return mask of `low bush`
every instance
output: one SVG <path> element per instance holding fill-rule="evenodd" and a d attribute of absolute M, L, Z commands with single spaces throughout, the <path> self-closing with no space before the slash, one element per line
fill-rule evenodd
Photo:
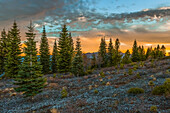
<path fill-rule="evenodd" d="M 105 76 L 104 72 L 102 71 L 101 70 L 100 75 L 103 79 Z"/>
<path fill-rule="evenodd" d="M 94 93 L 97 94 L 98 92 L 97 88 L 96 90 L 95 88 Z"/>
<path fill-rule="evenodd" d="M 141 78 L 140 74 L 138 73 L 137 72 L 136 78 L 139 79 Z"/>
<path fill-rule="evenodd" d="M 157 112 L 157 107 L 155 106 L 151 106 L 150 109 L 151 112 Z"/>
<path fill-rule="evenodd" d="M 157 95 L 170 94 L 170 78 L 167 78 L 163 85 L 157 86 L 153 89 L 152 93 L 153 95 Z"/>
<path fill-rule="evenodd" d="M 133 74 L 133 70 L 131 69 L 129 69 L 128 72 L 129 75 L 132 75 Z"/>
<path fill-rule="evenodd" d="M 120 64 L 120 69 L 123 69 L 124 68 L 124 64 Z"/>
<path fill-rule="evenodd" d="M 61 92 L 61 97 L 63 98 L 67 97 L 68 94 L 67 90 L 63 87 L 62 91 Z"/>
<path fill-rule="evenodd" d="M 144 89 L 140 88 L 130 88 L 127 92 L 130 94 L 139 94 L 144 93 Z"/>

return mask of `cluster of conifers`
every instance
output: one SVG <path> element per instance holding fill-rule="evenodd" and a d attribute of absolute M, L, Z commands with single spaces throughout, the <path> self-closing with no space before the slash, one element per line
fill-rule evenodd
<path fill-rule="evenodd" d="M 125 64 L 138 61 L 143 61 L 151 57 L 154 58 L 161 57 L 165 56 L 165 47 L 163 46 L 160 48 L 159 46 L 153 50 L 149 47 L 146 53 L 143 46 L 137 46 L 137 43 L 135 39 L 132 51 L 132 55 L 131 56 L 129 50 L 127 50 L 123 58 L 121 53 L 119 49 L 120 45 L 119 39 L 116 39 L 114 47 L 111 38 L 110 40 L 108 48 L 104 37 L 101 40 L 97 59 L 95 53 L 90 61 L 90 67 L 85 68 L 87 63 L 84 59 L 82 55 L 80 39 L 78 37 L 76 42 L 76 46 L 75 50 L 72 37 L 70 32 L 69 34 L 66 25 L 63 26 L 58 43 L 58 46 L 56 40 L 55 40 L 53 49 L 52 58 L 50 58 L 49 46 L 48 41 L 46 34 L 45 26 L 43 26 L 43 30 L 41 39 L 39 52 L 40 56 L 40 61 L 37 56 L 38 52 L 37 50 L 35 38 L 36 36 L 34 28 L 31 22 L 28 27 L 28 31 L 24 34 L 26 34 L 27 40 L 24 42 L 27 47 L 21 48 L 20 30 L 19 30 L 16 22 L 14 21 L 12 28 L 6 33 L 5 29 L 1 32 L 0 47 L 0 74 L 3 73 L 3 77 L 11 78 L 14 79 L 14 85 L 18 86 L 14 89 L 18 92 L 22 92 L 25 97 L 32 97 L 41 92 L 46 85 L 46 80 L 43 76 L 43 74 L 47 74 L 51 72 L 54 73 L 65 73 L 70 72 L 77 76 L 81 76 L 85 74 L 85 69 L 91 69 L 99 67 L 104 67 L 118 65 L 121 63 Z M 24 52 L 24 58 L 20 55 Z"/>

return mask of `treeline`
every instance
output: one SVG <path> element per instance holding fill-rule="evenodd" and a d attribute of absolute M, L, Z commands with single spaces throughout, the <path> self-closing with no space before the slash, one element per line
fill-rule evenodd
<path fill-rule="evenodd" d="M 77 76 L 82 76 L 86 74 L 90 73 L 90 71 L 96 68 L 104 67 L 117 66 L 121 64 L 126 64 L 132 62 L 144 61 L 149 58 L 160 58 L 165 56 L 165 48 L 162 44 L 162 48 L 158 47 L 153 49 L 148 47 L 146 54 L 143 46 L 137 46 L 137 42 L 135 41 L 133 47 L 132 56 L 128 49 L 123 58 L 120 49 L 120 42 L 117 38 L 114 46 L 111 38 L 108 47 L 106 43 L 105 38 L 101 38 L 101 41 L 98 54 L 98 58 L 94 53 L 90 61 L 90 66 L 84 66 L 88 63 L 84 60 L 84 56 L 81 49 L 81 43 L 79 38 L 77 38 L 75 48 L 73 41 L 71 33 L 69 33 L 65 24 L 62 28 L 58 42 L 55 39 L 52 54 L 52 58 L 50 58 L 49 46 L 47 37 L 46 32 L 45 26 L 43 26 L 43 30 L 41 38 L 39 53 L 40 55 L 40 61 L 37 56 L 38 52 L 36 47 L 36 43 L 35 38 L 36 36 L 34 27 L 30 21 L 29 27 L 28 25 L 28 30 L 25 34 L 27 39 L 24 43 L 26 47 L 21 48 L 21 41 L 20 30 L 18 27 L 16 22 L 14 21 L 13 25 L 7 33 L 4 28 L 1 33 L 0 46 L 0 75 L 6 78 L 10 78 L 14 79 L 14 83 L 12 83 L 18 87 L 14 88 L 16 92 L 22 92 L 25 97 L 32 97 L 41 92 L 46 85 L 46 78 L 43 77 L 44 74 L 55 73 L 71 73 Z M 21 56 L 22 53 L 25 56 Z M 88 60 L 87 56 L 86 57 Z"/>
<path fill-rule="evenodd" d="M 144 61 L 148 59 L 154 59 L 161 58 L 165 56 L 166 56 L 166 49 L 164 45 L 161 46 L 161 48 L 158 44 L 153 50 L 152 47 L 148 47 L 147 50 L 148 51 L 145 51 L 144 46 L 139 46 L 138 47 L 137 42 L 135 39 L 132 50 L 132 54 L 131 55 L 129 50 L 126 51 L 124 55 L 123 54 L 120 50 L 120 43 L 119 39 L 116 39 L 115 44 L 114 46 L 111 37 L 108 46 L 107 45 L 105 39 L 106 38 L 101 38 L 101 42 L 100 45 L 97 60 L 94 55 L 91 62 L 91 67 L 94 67 L 94 62 L 96 62 L 95 65 L 95 67 L 104 67 L 117 66 L 121 64 L 127 64 L 133 62 L 135 62 Z"/>

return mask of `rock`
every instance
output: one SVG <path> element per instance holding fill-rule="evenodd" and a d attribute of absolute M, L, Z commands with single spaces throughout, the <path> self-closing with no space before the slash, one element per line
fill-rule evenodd
<path fill-rule="evenodd" d="M 163 72 L 159 72 L 159 73 L 154 74 L 157 76 L 163 76 Z"/>

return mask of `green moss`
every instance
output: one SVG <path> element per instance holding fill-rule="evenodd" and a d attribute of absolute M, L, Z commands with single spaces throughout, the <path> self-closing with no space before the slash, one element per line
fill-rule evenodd
<path fill-rule="evenodd" d="M 54 73 L 53 76 L 53 78 L 56 78 L 56 75 L 58 74 Z"/>
<path fill-rule="evenodd" d="M 144 89 L 140 88 L 130 88 L 127 92 L 130 94 L 139 94 L 144 93 Z"/>

